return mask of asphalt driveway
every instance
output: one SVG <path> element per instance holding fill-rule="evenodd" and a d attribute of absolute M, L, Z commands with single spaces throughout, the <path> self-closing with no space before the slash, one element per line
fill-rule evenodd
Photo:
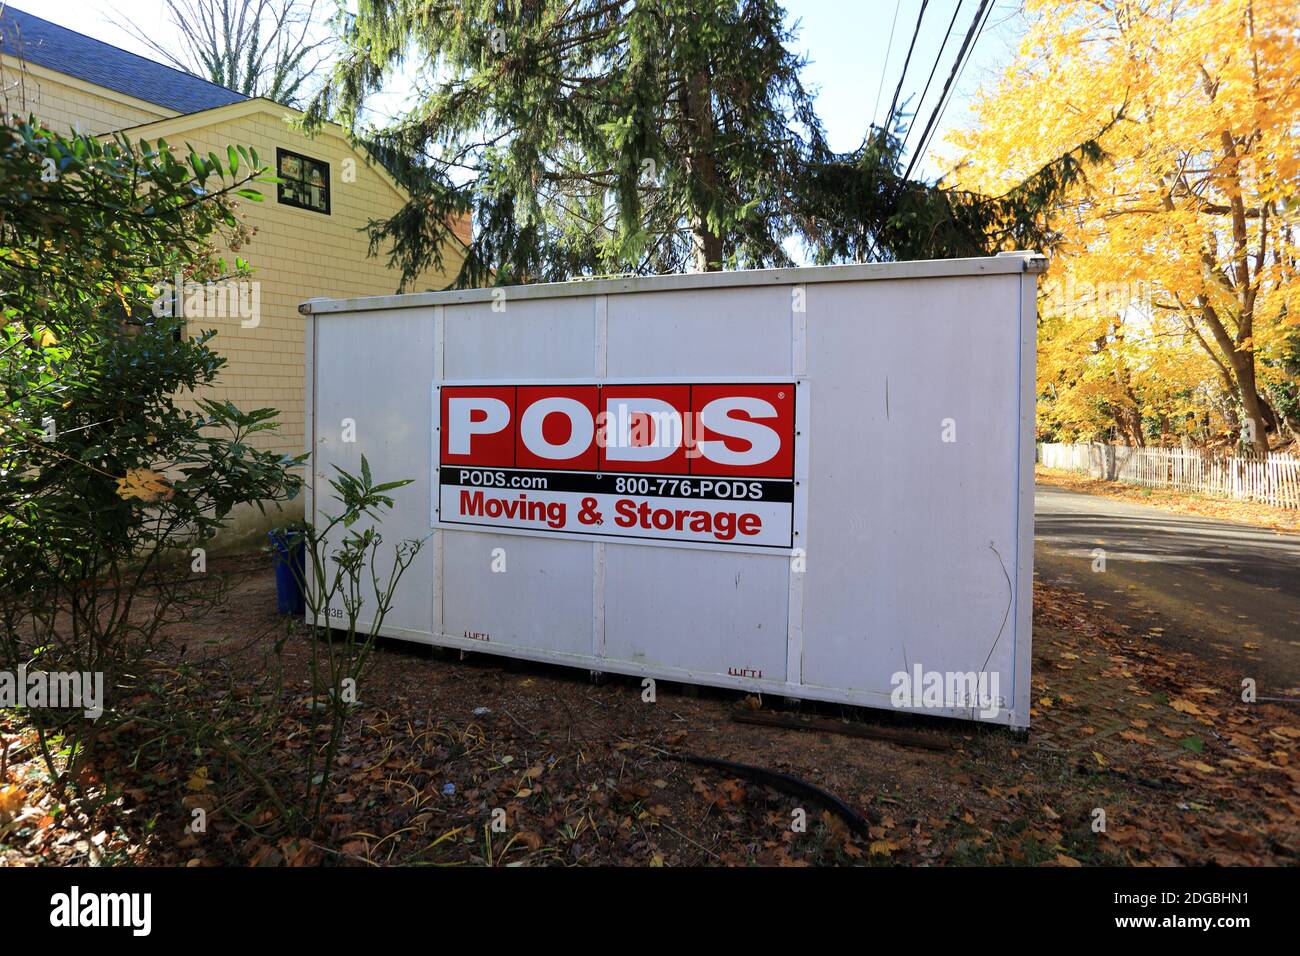
<path fill-rule="evenodd" d="M 1081 591 L 1098 607 L 1146 638 L 1191 652 L 1226 671 L 1236 684 L 1244 677 L 1255 677 L 1260 696 L 1300 695 L 1300 535 L 1282 533 L 1199 516 L 1179 515 L 1153 507 L 1040 484 L 1036 489 L 1035 573 L 1039 580 Z"/>

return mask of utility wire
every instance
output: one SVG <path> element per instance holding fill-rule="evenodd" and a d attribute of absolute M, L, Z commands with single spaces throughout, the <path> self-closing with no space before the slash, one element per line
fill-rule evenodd
<path fill-rule="evenodd" d="M 904 174 L 905 179 L 910 177 L 912 171 L 926 151 L 932 134 L 949 101 L 949 95 L 969 59 L 968 53 L 973 52 L 974 45 L 982 31 L 993 8 L 993 0 L 981 0 L 980 6 L 976 11 L 959 52 L 943 88 L 939 101 L 924 130 L 916 151 L 910 159 Z"/>
<path fill-rule="evenodd" d="M 928 0 L 922 0 L 918 18 L 904 63 L 902 72 L 899 79 L 884 126 L 885 129 L 890 129 L 896 111 L 900 94 L 908 69 L 911 56 L 914 50 L 926 9 L 928 5 Z"/>
<path fill-rule="evenodd" d="M 946 82 L 935 110 L 932 114 L 915 152 L 910 159 L 904 177 L 909 177 L 913 169 L 918 167 L 938 131 L 939 125 L 959 81 L 973 55 L 974 49 L 996 6 L 996 0 L 981 0 L 981 4 L 972 21 L 973 37 L 970 29 Z"/>
<path fill-rule="evenodd" d="M 896 5 L 888 41 L 886 53 L 881 70 L 877 96 L 873 109 L 872 120 L 873 125 L 878 114 L 878 110 L 892 47 L 896 24 L 902 0 L 896 0 Z"/>
<path fill-rule="evenodd" d="M 924 102 L 927 94 L 948 41 L 952 35 L 954 25 L 965 0 L 958 0 L 948 28 L 943 37 L 941 44 L 922 92 L 917 102 L 918 113 Z M 914 124 L 909 127 L 903 139 L 904 150 L 915 126 Z"/>

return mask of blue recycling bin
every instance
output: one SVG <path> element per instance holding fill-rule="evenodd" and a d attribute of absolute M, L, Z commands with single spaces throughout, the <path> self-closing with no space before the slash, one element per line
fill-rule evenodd
<path fill-rule="evenodd" d="M 279 614 L 305 614 L 305 604 L 303 586 L 305 579 L 305 552 L 303 535 L 299 532 L 276 530 L 267 534 L 273 548 L 277 594 L 277 607 Z"/>

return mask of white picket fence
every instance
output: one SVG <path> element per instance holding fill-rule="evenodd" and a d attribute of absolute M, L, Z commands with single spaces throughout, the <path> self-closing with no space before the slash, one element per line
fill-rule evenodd
<path fill-rule="evenodd" d="M 1045 467 L 1085 473 L 1093 476 L 1151 487 L 1166 487 L 1220 497 L 1257 502 L 1283 508 L 1300 508 L 1300 459 L 1288 454 L 1271 453 L 1266 456 L 1250 455 L 1232 455 L 1196 449 L 1170 448 L 1139 448 L 1121 445 L 1040 443 L 1038 461 Z"/>

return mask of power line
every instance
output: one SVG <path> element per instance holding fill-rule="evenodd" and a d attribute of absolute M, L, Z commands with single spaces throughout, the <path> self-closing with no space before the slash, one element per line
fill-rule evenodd
<path fill-rule="evenodd" d="M 884 129 L 889 129 L 897 107 L 898 101 L 911 58 L 929 0 L 922 0 L 921 6 L 917 21 L 904 63 L 902 73 L 892 99 L 890 110 L 884 125 Z"/>
<path fill-rule="evenodd" d="M 886 50 L 886 55 L 882 64 L 877 96 L 873 109 L 872 120 L 873 125 L 878 113 L 880 98 L 882 93 L 890 55 L 892 51 L 892 43 L 898 16 L 901 5 L 901 0 L 896 0 L 896 5 Z"/>
<path fill-rule="evenodd" d="M 923 104 L 948 41 L 952 35 L 954 25 L 965 0 L 958 0 L 948 28 L 943 37 L 941 44 L 922 92 L 917 102 L 918 113 Z M 903 141 L 904 149 L 916 125 L 912 124 L 905 135 Z"/>
<path fill-rule="evenodd" d="M 909 162 L 903 178 L 908 178 L 923 157 L 929 146 L 955 89 L 956 85 L 970 59 L 995 6 L 994 0 L 981 0 L 981 6 L 976 12 L 969 30 L 941 94 L 940 99 L 930 118 L 914 153 Z"/>
<path fill-rule="evenodd" d="M 940 95 L 940 99 L 923 132 L 916 151 L 910 159 L 903 178 L 908 178 L 928 147 L 931 135 L 944 111 L 949 100 L 949 94 L 969 59 L 969 53 L 973 51 L 974 45 L 982 31 L 993 8 L 993 0 L 981 0 L 980 6 L 976 11 L 959 52 Z"/>

